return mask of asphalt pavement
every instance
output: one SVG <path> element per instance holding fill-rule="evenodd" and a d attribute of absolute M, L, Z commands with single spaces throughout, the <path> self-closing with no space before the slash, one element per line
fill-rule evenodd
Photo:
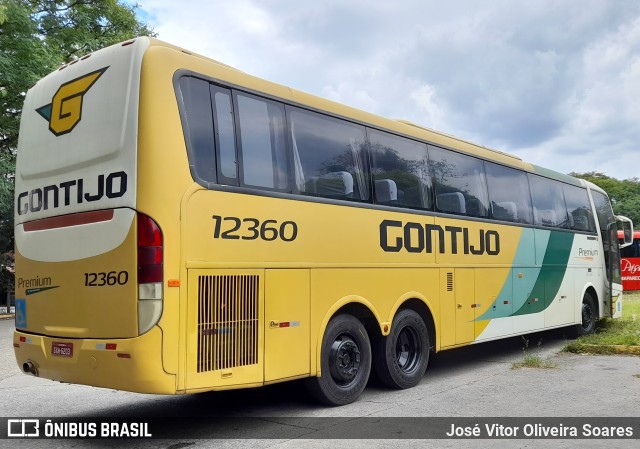
<path fill-rule="evenodd" d="M 560 352 L 567 342 L 561 330 L 529 335 L 527 344 L 523 338 L 513 338 L 444 352 L 433 357 L 423 382 L 411 389 L 398 391 L 385 389 L 371 383 L 357 402 L 341 407 L 327 407 L 314 403 L 306 394 L 301 382 L 284 383 L 263 388 L 179 396 L 145 395 L 83 386 L 63 384 L 23 374 L 15 363 L 11 337 L 14 323 L 10 320 L 0 320 L 0 417 L 64 417 L 131 418 L 140 417 L 184 424 L 186 416 L 195 419 L 187 436 L 166 440 L 56 440 L 55 446 L 74 447 L 162 447 L 176 449 L 191 447 L 295 448 L 303 445 L 307 448 L 344 446 L 351 448 L 392 447 L 536 447 L 627 448 L 637 444 L 638 434 L 635 440 L 609 439 L 548 439 L 528 438 L 504 440 L 409 439 L 417 434 L 406 425 L 426 425 L 441 417 L 457 422 L 471 419 L 522 417 L 525 422 L 539 420 L 544 417 L 577 418 L 587 421 L 592 417 L 628 417 L 640 421 L 640 357 L 576 355 Z M 513 364 L 522 360 L 525 353 L 532 353 L 553 364 L 553 368 L 513 368 Z M 31 440 L 26 447 L 52 447 L 49 440 Z M 0 440 L 0 447 L 17 447 L 16 441 Z M 396 434 L 379 438 L 391 426 L 397 426 Z M 229 422 L 228 417 L 241 419 L 237 423 Z M 256 437 L 256 426 L 265 431 Z M 348 439 L 350 430 L 357 439 Z"/>

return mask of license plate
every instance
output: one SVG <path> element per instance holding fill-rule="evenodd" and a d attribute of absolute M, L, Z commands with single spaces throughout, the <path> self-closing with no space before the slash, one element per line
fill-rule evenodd
<path fill-rule="evenodd" d="M 52 355 L 62 357 L 73 357 L 73 343 L 53 342 L 52 345 Z"/>

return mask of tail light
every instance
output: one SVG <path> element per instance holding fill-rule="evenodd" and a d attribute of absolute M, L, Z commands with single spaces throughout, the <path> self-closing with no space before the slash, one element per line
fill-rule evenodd
<path fill-rule="evenodd" d="M 158 283 L 162 284 L 163 278 L 163 240 L 161 231 L 157 223 L 147 216 L 139 213 L 137 226 L 138 234 L 138 283 L 143 284 Z"/>
<path fill-rule="evenodd" d="M 138 326 L 140 335 L 157 323 L 162 312 L 163 286 L 163 237 L 159 225 L 147 215 L 137 213 L 137 230 L 138 300 Z"/>

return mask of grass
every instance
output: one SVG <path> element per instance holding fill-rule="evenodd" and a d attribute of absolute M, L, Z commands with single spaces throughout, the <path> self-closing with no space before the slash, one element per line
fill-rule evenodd
<path fill-rule="evenodd" d="M 543 360 L 539 355 L 529 354 L 525 354 L 520 362 L 514 362 L 512 365 L 512 369 L 525 368 L 531 368 L 550 369 L 556 367 L 555 363 L 548 360 Z"/>
<path fill-rule="evenodd" d="M 521 361 L 512 363 L 511 369 L 526 368 L 533 368 L 548 369 L 555 368 L 556 364 L 551 361 L 542 359 L 539 354 L 532 354 L 528 352 L 529 348 L 529 340 L 522 336 L 524 342 L 523 353 L 523 357 Z M 542 343 L 541 339 L 538 343 L 538 351 Z"/>
<path fill-rule="evenodd" d="M 623 299 L 623 313 L 621 319 L 605 319 L 600 322 L 594 334 L 580 337 L 575 341 L 567 345 L 564 350 L 568 352 L 579 353 L 604 354 L 612 354 L 621 352 L 617 348 L 621 347 L 640 346 L 640 292 L 625 292 Z"/>

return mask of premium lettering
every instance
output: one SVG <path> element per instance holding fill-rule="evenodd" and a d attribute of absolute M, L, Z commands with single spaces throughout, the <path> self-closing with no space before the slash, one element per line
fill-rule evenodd
<path fill-rule="evenodd" d="M 17 279 L 17 287 L 21 288 L 44 287 L 51 286 L 52 282 L 51 277 L 42 277 L 36 276 L 35 278 L 27 279 L 21 278 L 21 277 Z"/>

